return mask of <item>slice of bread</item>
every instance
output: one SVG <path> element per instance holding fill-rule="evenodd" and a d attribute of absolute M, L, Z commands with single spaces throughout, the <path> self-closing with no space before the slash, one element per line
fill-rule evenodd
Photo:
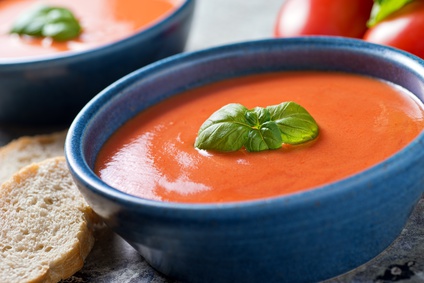
<path fill-rule="evenodd" d="M 41 161 L 52 157 L 64 155 L 64 143 L 67 131 L 60 132 L 57 132 L 50 134 L 31 136 L 27 136 L 21 137 L 0 148 L 0 184 L 4 182 L 12 176 L 17 171 L 23 167 L 32 163 Z"/>
<path fill-rule="evenodd" d="M 0 282 L 57 282 L 72 275 L 82 267 L 84 260 L 90 251 L 94 243 L 93 224 L 97 221 L 97 217 L 85 201 L 73 181 L 69 171 L 64 156 L 53 158 L 26 166 L 1 185 L 0 192 Z"/>

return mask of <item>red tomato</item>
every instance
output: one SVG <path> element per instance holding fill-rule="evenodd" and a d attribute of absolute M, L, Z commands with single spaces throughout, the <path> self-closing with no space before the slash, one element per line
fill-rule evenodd
<path fill-rule="evenodd" d="M 390 15 L 390 16 L 367 31 L 364 37 L 365 40 L 375 43 L 392 46 L 406 51 L 416 55 L 424 59 L 424 1 L 415 1 L 408 4 L 398 11 Z"/>
<path fill-rule="evenodd" d="M 275 37 L 288 37 L 310 35 L 322 35 L 341 36 L 358 38 L 362 38 L 366 30 L 366 23 L 370 16 L 373 0 L 285 0 L 280 10 L 274 32 Z"/>

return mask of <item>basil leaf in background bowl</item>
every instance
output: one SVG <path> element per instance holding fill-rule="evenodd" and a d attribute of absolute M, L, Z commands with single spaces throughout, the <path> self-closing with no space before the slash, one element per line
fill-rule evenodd
<path fill-rule="evenodd" d="M 66 41 L 78 37 L 82 30 L 82 29 L 78 21 L 71 11 L 65 8 L 59 7 L 53 7 L 41 5 L 37 5 L 22 14 L 15 22 L 11 30 L 11 33 L 16 33 L 22 35 L 27 35 L 37 37 L 48 37 L 58 41 Z"/>

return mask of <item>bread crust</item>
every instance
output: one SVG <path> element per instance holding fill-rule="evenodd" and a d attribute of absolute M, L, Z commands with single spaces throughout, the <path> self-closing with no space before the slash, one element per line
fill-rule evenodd
<path fill-rule="evenodd" d="M 56 282 L 71 276 L 82 267 L 85 259 L 94 245 L 93 227 L 98 218 L 86 202 L 71 178 L 64 156 L 53 158 L 26 166 L 1 185 L 0 190 L 0 259 L 0 282 Z"/>
<path fill-rule="evenodd" d="M 52 157 L 64 155 L 64 142 L 67 134 L 67 130 L 56 132 L 49 134 L 30 136 L 24 136 L 12 141 L 4 146 L 0 147 L 0 184 L 4 182 L 20 169 L 25 166 L 34 162 L 38 162 Z"/>

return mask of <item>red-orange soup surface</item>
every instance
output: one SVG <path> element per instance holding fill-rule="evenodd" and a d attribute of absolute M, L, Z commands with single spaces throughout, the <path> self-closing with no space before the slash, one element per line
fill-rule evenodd
<path fill-rule="evenodd" d="M 30 57 L 50 55 L 54 53 L 66 51 L 79 51 L 88 49 L 119 40 L 153 24 L 167 15 L 177 7 L 183 3 L 183 0 L 0 0 L 0 58 Z M 47 38 L 43 39 L 25 36 L 20 36 L 9 33 L 14 21 L 25 11 L 32 7 L 37 3 L 67 8 L 73 12 L 83 29 L 81 35 L 76 39 L 64 42 L 55 42 Z"/>
<path fill-rule="evenodd" d="M 404 147 L 424 129 L 424 114 L 422 103 L 400 87 L 368 77 L 349 74 L 328 72 L 287 72 L 244 77 L 211 84 L 168 99 L 144 111 L 121 127 L 107 142 L 98 155 L 95 170 L 102 180 L 114 187 L 127 193 L 145 198 L 164 201 L 195 203 L 213 203 L 252 200 L 284 195 L 311 189 L 355 174 L 389 157 Z M 214 111 L 229 103 L 240 103 L 249 108 L 279 104 L 285 101 L 293 101 L 305 107 L 317 122 L 320 128 L 319 138 L 307 144 L 260 152 L 250 153 L 243 149 L 232 153 L 221 153 L 198 150 L 193 146 L 199 127 Z"/>

